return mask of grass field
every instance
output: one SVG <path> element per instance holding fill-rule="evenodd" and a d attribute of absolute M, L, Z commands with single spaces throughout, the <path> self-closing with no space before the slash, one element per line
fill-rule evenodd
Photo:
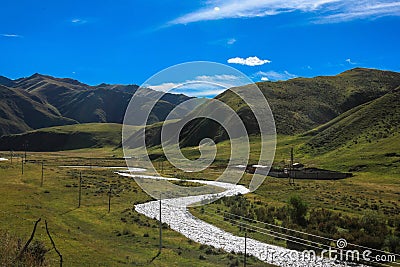
<path fill-rule="evenodd" d="M 195 243 L 166 227 L 163 233 L 163 252 L 152 261 L 158 251 L 158 222 L 137 213 L 133 210 L 133 205 L 151 200 L 132 179 L 117 176 L 111 169 L 83 168 L 60 168 L 61 165 L 77 165 L 124 166 L 122 150 L 108 147 L 54 152 L 28 152 L 23 176 L 21 172 L 21 157 L 14 158 L 13 163 L 6 161 L 0 162 L 0 195 L 1 229 L 26 241 L 31 233 L 34 223 L 39 217 L 48 221 L 49 228 L 58 248 L 63 255 L 65 266 L 235 266 L 242 261 L 243 256 L 230 254 Z M 336 181 L 324 181 L 296 180 L 294 186 L 289 186 L 287 180 L 267 177 L 261 187 L 254 192 L 245 196 L 256 208 L 262 206 L 279 208 L 287 205 L 289 198 L 294 195 L 301 197 L 308 205 L 310 210 L 323 208 L 336 213 L 358 218 L 369 212 L 373 212 L 386 221 L 399 221 L 400 205 L 399 155 L 395 153 L 400 149 L 396 136 L 373 143 L 366 142 L 350 148 L 345 147 L 317 156 L 310 155 L 303 148 L 310 136 L 279 136 L 274 165 L 282 166 L 288 162 L 290 148 L 294 147 L 296 160 L 304 163 L 308 166 L 322 167 L 342 171 L 355 170 L 353 178 Z M 165 161 L 163 165 L 163 175 L 197 179 L 201 178 L 214 179 L 221 173 L 229 157 L 230 142 L 218 143 L 217 161 L 203 174 L 179 172 Z M 239 228 L 220 217 L 222 211 L 227 210 L 223 203 L 214 203 L 207 206 L 191 209 L 195 215 L 226 230 L 239 235 L 245 234 Z M 46 247 L 51 247 L 42 221 L 36 232 L 35 239 L 43 241 Z M 254 233 L 249 233 L 250 237 L 275 244 L 284 246 L 285 242 Z M 260 147 L 256 137 L 251 137 L 252 152 L 250 162 L 255 163 Z M 50 265 L 57 265 L 58 257 L 53 249 L 45 255 Z M 190 158 L 197 158 L 200 152 L 195 148 L 184 148 L 183 153 Z M 78 208 L 78 191 L 79 171 L 83 178 L 81 207 Z M 111 212 L 108 214 L 108 189 L 112 187 Z M 248 185 L 252 175 L 246 173 L 240 183 Z M 254 259 L 250 259 L 249 266 L 266 266 Z M 44 160 L 44 184 L 41 188 L 41 164 Z M 154 147 L 148 152 L 161 155 L 161 148 Z M 156 168 L 160 169 L 161 158 L 154 163 Z M 9 157 L 9 152 L 4 152 L 0 157 Z"/>
<path fill-rule="evenodd" d="M 44 153 L 28 153 L 27 160 L 44 160 L 44 184 L 41 188 L 41 164 L 29 162 L 24 165 L 24 175 L 21 174 L 21 158 L 14 158 L 12 164 L 8 161 L 0 162 L 0 216 L 1 229 L 9 234 L 17 236 L 25 243 L 31 233 L 34 223 L 38 218 L 42 218 L 35 235 L 35 240 L 43 241 L 46 247 L 50 248 L 51 244 L 45 231 L 44 220 L 48 221 L 49 228 L 57 247 L 63 255 L 65 266 L 226 266 L 230 265 L 235 266 L 242 261 L 243 256 L 231 254 L 195 243 L 165 226 L 163 230 L 163 249 L 161 254 L 152 261 L 158 252 L 158 222 L 137 213 L 133 210 L 133 205 L 151 200 L 137 185 L 132 179 L 121 177 L 113 173 L 114 170 L 88 168 L 74 169 L 57 167 L 61 165 L 81 165 L 124 166 L 124 160 L 115 159 L 116 153 L 111 149 L 87 149 L 75 151 Z M 46 254 L 47 262 L 52 266 L 58 264 L 58 257 L 53 249 Z M 82 197 L 80 209 L 78 207 L 78 190 L 79 172 L 82 173 Z M 108 189 L 112 187 L 111 212 L 108 214 Z M 249 259 L 250 266 L 265 266 L 256 260 Z"/>

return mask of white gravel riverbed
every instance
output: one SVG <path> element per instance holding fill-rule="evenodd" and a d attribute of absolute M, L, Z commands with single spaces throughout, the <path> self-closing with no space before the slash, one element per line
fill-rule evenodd
<path fill-rule="evenodd" d="M 182 234 L 188 238 L 196 242 L 214 247 L 215 248 L 220 248 L 228 252 L 244 253 L 244 237 L 240 236 L 236 236 L 217 227 L 201 220 L 193 216 L 186 207 L 207 198 L 211 198 L 212 194 L 195 196 L 162 200 L 162 222 L 168 224 L 170 228 Z M 328 259 L 317 257 L 316 260 L 310 261 L 302 257 L 302 253 L 281 247 L 264 243 L 247 237 L 247 254 L 255 257 L 263 261 L 279 266 L 349 266 L 349 264 L 343 263 Z M 217 186 L 227 190 L 219 194 L 223 196 L 231 196 L 239 194 L 245 194 L 250 191 L 243 186 L 213 181 L 197 180 L 188 180 L 186 181 Z M 159 201 L 151 201 L 146 203 L 135 205 L 135 210 L 139 213 L 151 218 L 159 219 Z M 153 179 L 179 180 L 176 178 L 167 178 L 155 176 L 141 175 L 135 175 L 124 173 L 117 173 L 123 176 Z M 362 265 L 356 265 L 352 264 L 351 266 L 364 266 Z"/>

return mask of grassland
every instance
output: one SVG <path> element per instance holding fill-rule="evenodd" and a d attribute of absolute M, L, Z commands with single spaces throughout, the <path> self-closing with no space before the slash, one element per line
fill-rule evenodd
<path fill-rule="evenodd" d="M 115 175 L 112 170 L 88 168 L 60 168 L 61 165 L 81 165 L 124 166 L 122 148 L 116 148 L 120 126 L 112 124 L 86 124 L 47 128 L 41 131 L 57 134 L 79 132 L 85 132 L 95 137 L 106 148 L 96 147 L 56 152 L 28 152 L 28 162 L 24 166 L 24 175 L 21 174 L 21 158 L 14 158 L 13 162 L 0 162 L 0 192 L 1 230 L 25 240 L 29 237 L 35 220 L 40 217 L 49 221 L 49 227 L 57 246 L 64 256 L 65 266 L 226 266 L 239 264 L 243 256 L 229 254 L 193 242 L 164 226 L 163 253 L 154 259 L 158 251 L 158 223 L 133 211 L 134 204 L 152 200 L 137 185 L 133 180 Z M 310 210 L 324 209 L 351 218 L 360 218 L 371 211 L 384 221 L 393 225 L 390 229 L 394 231 L 400 209 L 400 182 L 399 178 L 400 146 L 396 130 L 390 135 L 370 141 L 366 138 L 359 138 L 357 143 L 345 144 L 334 149 L 316 153 L 309 146 L 314 134 L 288 136 L 278 135 L 274 165 L 282 167 L 288 164 L 291 147 L 295 149 L 295 159 L 309 167 L 320 167 L 340 171 L 352 171 L 355 177 L 337 181 L 296 180 L 294 186 L 289 186 L 288 180 L 267 177 L 262 186 L 252 193 L 245 196 L 254 209 L 261 207 L 273 207 L 279 209 L 286 206 L 290 197 L 296 194 L 308 204 Z M 177 176 L 184 179 L 216 179 L 223 171 L 230 157 L 230 141 L 217 143 L 217 158 L 210 168 L 203 173 L 186 173 L 175 169 L 163 159 L 162 147 L 149 147 L 149 154 L 155 157 L 154 165 L 167 176 Z M 238 235 L 244 235 L 243 231 L 222 218 L 223 211 L 229 210 L 225 203 L 217 203 L 190 210 L 200 218 Z M 259 139 L 256 135 L 250 137 L 251 154 L 249 163 L 256 163 L 261 149 Z M 285 246 L 285 242 L 252 231 L 248 236 L 270 243 Z M 34 238 L 43 241 L 46 247 L 51 247 L 42 222 Z M 186 147 L 181 150 L 186 157 L 196 159 L 200 154 L 197 147 Z M 77 209 L 79 172 L 83 173 L 82 205 Z M 45 256 L 51 265 L 57 264 L 58 257 L 53 249 Z M 108 214 L 108 191 L 111 186 L 113 192 L 111 210 Z M 246 173 L 240 183 L 248 186 L 252 176 Z M 44 163 L 44 186 L 40 187 L 42 159 Z M 265 266 L 258 261 L 251 259 L 249 266 Z M 9 152 L 4 152 L 0 157 L 9 157 Z M 281 225 L 280 219 L 273 222 Z M 196 185 L 183 182 L 188 186 Z M 137 166 L 142 166 L 138 160 Z"/>
<path fill-rule="evenodd" d="M 33 228 L 34 223 L 39 217 L 48 221 L 50 231 L 57 246 L 64 258 L 64 266 L 225 266 L 230 265 L 235 266 L 242 261 L 243 256 L 230 254 L 198 244 L 171 230 L 164 224 L 163 235 L 163 249 L 161 255 L 155 257 L 158 252 L 158 222 L 137 213 L 133 210 L 133 205 L 151 200 L 137 185 L 132 179 L 120 177 L 113 173 L 113 170 L 89 168 L 74 169 L 58 167 L 62 165 L 81 165 L 124 166 L 124 161 L 119 158 L 121 151 L 114 151 L 110 148 L 104 149 L 87 149 L 63 152 L 35 153 L 28 153 L 23 176 L 21 172 L 21 158 L 14 158 L 12 162 L 0 162 L 0 217 L 1 229 L 9 235 L 17 236 L 25 243 Z M 51 248 L 43 223 L 39 223 L 34 240 L 42 241 L 46 247 Z M 53 266 L 58 264 L 58 257 L 53 249 L 45 255 L 47 263 Z M 78 208 L 78 188 L 79 172 L 82 172 L 82 205 Z M 108 213 L 108 189 L 112 187 L 111 212 Z M 41 188 L 41 164 L 44 160 L 44 184 Z M 250 266 L 265 266 L 254 259 L 249 259 Z"/>

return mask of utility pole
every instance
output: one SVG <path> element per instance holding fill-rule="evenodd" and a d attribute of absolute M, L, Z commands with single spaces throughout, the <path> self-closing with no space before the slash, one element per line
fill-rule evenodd
<path fill-rule="evenodd" d="M 26 141 L 24 145 L 25 152 L 24 153 L 24 158 L 26 162 L 27 156 L 27 152 L 28 142 Z"/>
<path fill-rule="evenodd" d="M 23 176 L 24 174 L 24 160 L 25 159 L 21 158 L 21 170 Z"/>
<path fill-rule="evenodd" d="M 78 204 L 78 208 L 80 208 L 81 202 L 81 192 L 82 180 L 82 176 L 80 171 L 79 182 L 79 191 Z"/>
<path fill-rule="evenodd" d="M 111 207 L 111 197 L 112 191 L 111 186 L 110 186 L 108 194 L 108 213 L 110 213 Z"/>
<path fill-rule="evenodd" d="M 293 167 L 294 163 L 294 150 L 292 146 L 291 149 L 291 154 L 289 170 L 289 183 L 290 185 L 294 185 L 294 171 Z"/>
<path fill-rule="evenodd" d="M 41 166 L 41 182 L 40 186 L 43 187 L 44 177 L 44 163 L 42 159 Z"/>
<path fill-rule="evenodd" d="M 161 220 L 162 212 L 162 203 L 161 196 L 160 194 L 159 207 L 159 253 L 161 253 L 162 247 L 162 218 Z"/>
<path fill-rule="evenodd" d="M 247 231 L 245 231 L 245 237 L 244 241 L 245 239 L 244 246 L 244 267 L 246 267 L 247 262 L 246 264 L 247 250 Z"/>

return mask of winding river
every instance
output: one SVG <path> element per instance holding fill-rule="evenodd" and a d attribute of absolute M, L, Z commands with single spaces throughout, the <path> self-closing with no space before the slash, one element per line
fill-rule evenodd
<path fill-rule="evenodd" d="M 193 241 L 216 248 L 220 248 L 228 252 L 244 253 L 244 237 L 234 235 L 197 218 L 190 213 L 187 207 L 210 197 L 213 195 L 200 195 L 194 196 L 169 199 L 162 200 L 161 218 L 163 223 L 167 223 L 172 229 L 182 234 Z M 247 237 L 247 254 L 255 257 L 265 262 L 279 266 L 349 266 L 349 264 L 344 263 L 325 258 L 317 257 L 311 261 L 308 257 L 304 258 L 302 253 L 281 247 L 264 243 Z M 245 194 L 250 191 L 244 186 L 214 181 L 198 180 L 188 180 L 186 181 L 217 186 L 226 190 L 218 195 L 224 196 L 231 196 L 239 194 Z M 159 219 L 159 201 L 150 201 L 150 202 L 135 205 L 135 210 L 140 213 L 150 218 Z M 117 172 L 121 176 L 151 179 L 180 180 L 176 178 L 168 178 L 156 176 L 140 175 Z M 351 266 L 364 266 L 351 264 Z"/>

